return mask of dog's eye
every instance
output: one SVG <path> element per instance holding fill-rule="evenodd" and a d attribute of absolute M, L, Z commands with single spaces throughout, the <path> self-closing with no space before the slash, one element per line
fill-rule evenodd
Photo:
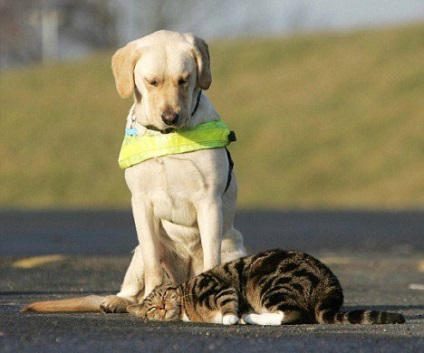
<path fill-rule="evenodd" d="M 189 78 L 180 78 L 178 81 L 178 85 L 181 86 L 187 83 L 188 79 Z"/>
<path fill-rule="evenodd" d="M 158 82 L 155 80 L 153 80 L 149 82 L 150 84 L 151 85 L 157 87 L 158 86 Z"/>

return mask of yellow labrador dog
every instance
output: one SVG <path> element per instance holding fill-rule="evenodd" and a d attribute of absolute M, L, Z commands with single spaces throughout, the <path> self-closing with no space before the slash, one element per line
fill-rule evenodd
<path fill-rule="evenodd" d="M 99 297 L 95 296 L 61 301 L 33 303 L 23 309 L 30 311 L 97 311 L 101 309 L 106 312 L 124 312 L 129 304 L 140 302 L 153 288 L 169 278 L 178 283 L 217 265 L 246 255 L 241 235 L 233 226 L 237 192 L 236 178 L 233 174 L 231 160 L 224 148 L 212 148 L 154 158 L 132 166 L 125 171 L 125 178 L 132 195 L 132 206 L 139 242 L 124 279 L 120 292 L 115 296 Z M 191 34 L 159 31 L 129 43 L 114 54 L 112 61 L 112 67 L 119 95 L 124 98 L 134 95 L 134 104 L 128 116 L 127 128 L 136 130 L 138 136 L 146 133 L 158 135 L 182 128 L 191 129 L 200 124 L 221 119 L 202 91 L 208 89 L 212 81 L 208 48 L 205 41 Z"/>

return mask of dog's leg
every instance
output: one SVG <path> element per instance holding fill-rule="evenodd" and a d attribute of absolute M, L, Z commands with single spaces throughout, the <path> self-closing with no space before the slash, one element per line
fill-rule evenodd
<path fill-rule="evenodd" d="M 215 200 L 214 202 L 208 203 L 203 203 L 197 210 L 197 216 L 203 252 L 203 271 L 206 271 L 220 264 L 221 262 L 221 250 L 222 228 L 223 223 L 222 206 L 220 200 Z"/>
<path fill-rule="evenodd" d="M 162 268 L 160 263 L 159 250 L 159 237 L 160 229 L 159 220 L 154 216 L 153 211 L 150 205 L 144 203 L 142 199 L 133 196 L 132 201 L 132 205 L 134 218 L 139 242 L 144 265 L 145 281 L 145 287 L 144 298 L 157 286 L 162 284 Z"/>
<path fill-rule="evenodd" d="M 243 243 L 243 239 L 241 233 L 237 230 L 232 227 L 223 234 L 223 239 L 221 245 L 221 262 L 224 263 L 246 256 L 246 251 Z"/>
<path fill-rule="evenodd" d="M 120 291 L 117 295 L 118 296 L 134 302 L 141 296 L 141 293 L 144 289 L 144 264 L 141 249 L 139 245 L 135 248 L 131 262 L 126 272 Z"/>
<path fill-rule="evenodd" d="M 128 305 L 137 303 L 142 298 L 144 287 L 144 265 L 142 256 L 140 246 L 136 246 L 131 262 L 126 272 L 120 292 L 116 295 L 112 295 L 106 296 L 100 306 L 103 311 L 108 313 L 125 312 Z"/>

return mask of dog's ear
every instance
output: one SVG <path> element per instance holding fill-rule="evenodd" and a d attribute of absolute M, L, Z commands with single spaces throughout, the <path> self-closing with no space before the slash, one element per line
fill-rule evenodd
<path fill-rule="evenodd" d="M 198 84 L 201 89 L 206 90 L 210 87 L 212 80 L 211 70 L 210 65 L 210 57 L 207 43 L 202 39 L 192 34 L 186 34 L 186 38 L 193 46 L 193 54 L 197 64 Z"/>
<path fill-rule="evenodd" d="M 119 94 L 123 98 L 127 98 L 133 93 L 135 85 L 134 78 L 134 73 L 133 73 L 136 62 L 140 56 L 140 51 L 137 44 L 133 42 L 130 42 L 124 47 L 116 51 L 112 58 L 112 69 L 115 80 L 116 88 Z"/>

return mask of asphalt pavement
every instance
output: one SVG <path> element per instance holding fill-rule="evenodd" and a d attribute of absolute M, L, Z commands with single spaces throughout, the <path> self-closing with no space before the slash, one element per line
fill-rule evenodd
<path fill-rule="evenodd" d="M 136 237 L 130 211 L 42 211 L 38 212 L 0 211 L 0 352 L 200 352 L 217 351 L 238 353 L 266 351 L 285 352 L 424 352 L 424 211 L 382 212 L 350 211 L 337 212 L 333 211 L 242 211 L 237 214 L 236 225 L 243 233 L 247 248 L 252 252 L 277 247 L 298 249 L 319 257 L 334 271 L 345 288 L 345 309 L 366 308 L 404 313 L 407 321 L 405 325 L 307 325 L 274 327 L 242 326 L 230 327 L 210 324 L 176 323 L 146 323 L 127 314 L 46 314 L 20 313 L 21 306 L 35 300 L 61 298 L 91 294 L 109 294 L 117 292 L 130 259 L 131 249 L 136 245 Z"/>

